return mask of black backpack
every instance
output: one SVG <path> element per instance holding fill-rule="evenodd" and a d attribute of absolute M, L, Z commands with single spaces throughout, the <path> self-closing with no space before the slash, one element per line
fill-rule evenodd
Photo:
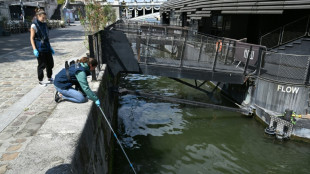
<path fill-rule="evenodd" d="M 69 64 L 67 60 L 65 63 L 65 66 L 67 78 L 75 87 L 75 89 L 83 93 L 84 96 L 86 96 L 86 95 L 82 89 L 79 83 L 77 82 L 73 82 L 71 79 L 69 72 L 69 67 L 75 64 L 76 63 L 73 59 L 73 62 L 72 60 Z"/>

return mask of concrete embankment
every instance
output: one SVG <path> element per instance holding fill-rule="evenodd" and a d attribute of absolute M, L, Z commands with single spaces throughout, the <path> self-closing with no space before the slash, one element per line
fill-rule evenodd
<path fill-rule="evenodd" d="M 1 160 L 11 161 L 3 166 L 3 173 L 10 174 L 23 173 L 27 174 L 40 173 L 107 173 L 111 170 L 113 153 L 114 139 L 109 128 L 96 105 L 92 101 L 82 104 L 77 104 L 69 102 L 62 102 L 56 105 L 54 109 L 50 114 L 33 116 L 33 119 L 44 122 L 41 126 L 28 141 L 24 147 L 17 152 L 13 152 L 24 143 L 18 142 L 13 146 L 9 148 L 10 152 L 2 156 Z M 103 74 L 98 77 L 102 80 L 90 82 L 90 87 L 97 92 L 98 96 L 102 99 L 102 106 L 106 115 L 113 125 L 117 111 L 118 96 L 109 90 L 117 83 L 116 78 L 111 78 L 109 74 L 101 72 Z M 28 130 L 36 126 L 36 124 L 28 125 Z M 46 118 L 46 122 L 38 118 Z M 28 133 L 25 129 L 22 133 Z M 39 103 L 41 98 L 37 98 Z"/>
<path fill-rule="evenodd" d="M 55 89 L 52 84 L 47 84 L 47 87 L 38 86 L 36 71 L 37 61 L 32 54 L 30 46 L 25 44 L 24 47 L 2 55 L 0 53 L 0 67 L 2 70 L 0 74 L 0 168 L 0 174 L 15 174 L 20 173 L 24 174 L 57 173 L 107 173 L 109 166 L 112 166 L 110 158 L 114 155 L 110 149 L 113 145 L 114 141 L 99 111 L 91 100 L 83 104 L 79 104 L 68 102 L 62 102 L 58 104 L 54 101 Z M 67 60 L 78 59 L 86 55 L 86 50 L 83 42 L 85 37 L 81 27 L 79 24 L 67 28 L 53 31 L 57 37 L 51 39 L 51 43 L 56 53 L 54 57 L 55 66 L 53 74 L 57 74 L 60 69 L 64 68 L 64 62 Z M 107 85 L 108 84 L 113 86 L 113 79 L 107 74 L 102 71 L 98 81 L 91 81 L 91 77 L 88 78 L 92 90 L 96 91 L 102 102 L 102 106 L 107 116 L 113 124 L 115 120 L 113 115 L 116 111 L 113 104 L 118 101 L 113 93 L 109 93 Z M 21 40 L 25 39 L 24 35 L 20 35 L 17 39 Z M 104 66 L 101 70 L 105 70 Z"/>

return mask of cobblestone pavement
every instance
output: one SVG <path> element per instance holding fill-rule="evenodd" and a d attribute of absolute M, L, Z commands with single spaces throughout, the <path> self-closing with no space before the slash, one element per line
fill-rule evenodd
<path fill-rule="evenodd" d="M 9 168 L 9 164 L 15 160 L 26 147 L 36 133 L 41 127 L 56 106 L 56 104 L 53 99 L 55 91 L 53 86 L 49 85 L 45 91 L 45 92 L 41 94 L 39 98 L 36 99 L 29 107 L 24 109 L 24 110 L 14 121 L 14 122 L 4 129 L 0 134 L 0 174 L 4 174 Z"/>
<path fill-rule="evenodd" d="M 6 109 L 22 97 L 37 85 L 38 85 L 37 72 L 37 60 L 32 53 L 32 49 L 29 44 L 27 47 L 5 54 L 0 55 L 0 112 Z M 51 39 L 51 44 L 55 51 L 54 60 L 55 64 L 54 71 L 59 67 L 64 66 L 64 61 L 72 57 L 76 57 L 87 51 L 84 45 L 84 34 L 80 25 L 68 27 L 67 32 L 63 30 L 58 31 L 59 33 L 63 33 L 64 35 L 59 36 L 55 30 L 54 32 L 56 37 Z M 25 35 L 20 35 L 25 38 L 20 38 L 20 40 L 29 40 L 29 34 L 26 38 Z M 46 73 L 45 76 L 46 79 Z"/>
<path fill-rule="evenodd" d="M 52 84 L 48 84 L 48 87 L 39 87 L 45 89 L 29 106 L 25 107 L 15 120 L 4 129 L 0 134 L 0 174 L 3 174 L 10 169 L 10 163 L 14 162 L 25 148 L 53 111 L 56 106 L 54 99 L 55 90 Z M 38 82 L 36 70 L 37 64 L 37 59 L 33 56 L 31 47 L 30 46 L 5 54 L 0 55 L 0 116 L 8 108 L 18 101 L 30 91 L 38 86 Z M 81 26 L 77 25 L 59 31 L 57 36 L 57 30 L 54 30 L 56 38 L 51 38 L 51 44 L 55 51 L 54 60 L 55 64 L 54 71 L 58 70 L 64 67 L 64 62 L 75 57 L 85 56 L 87 50 L 84 45 L 85 36 Z M 29 37 L 19 39 L 29 39 Z M 64 30 L 71 31 L 69 32 L 64 32 Z M 43 141 L 41 145 L 45 145 Z"/>

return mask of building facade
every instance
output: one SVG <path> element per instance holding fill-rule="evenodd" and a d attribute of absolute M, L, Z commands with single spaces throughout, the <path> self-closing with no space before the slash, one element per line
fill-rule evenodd
<path fill-rule="evenodd" d="M 162 22 L 166 24 L 182 26 L 190 26 L 193 30 L 197 30 L 198 32 L 237 39 L 247 38 L 248 42 L 258 44 L 260 36 L 261 36 L 277 28 L 301 18 L 310 14 L 310 1 L 306 0 L 291 0 L 281 1 L 259 0 L 261 1 L 253 0 L 242 0 L 244 1 L 236 0 L 190 0 L 170 0 L 164 3 L 161 8 L 161 13 L 163 20 Z"/>
<path fill-rule="evenodd" d="M 103 5 L 110 5 L 116 10 L 117 16 L 118 19 L 123 18 L 133 18 L 149 14 L 152 14 L 160 11 L 160 6 L 167 0 L 146 0 L 142 2 L 141 1 L 133 0 L 123 0 L 103 1 L 97 0 L 97 2 L 99 2 Z"/>
<path fill-rule="evenodd" d="M 22 0 L 24 12 L 25 12 L 25 17 L 32 18 L 35 14 L 34 10 L 38 7 L 38 6 L 46 11 L 49 20 L 54 13 L 56 8 L 57 8 L 57 0 Z M 20 0 L 0 0 L 0 16 L 4 17 L 9 20 L 19 20 L 22 13 Z"/>

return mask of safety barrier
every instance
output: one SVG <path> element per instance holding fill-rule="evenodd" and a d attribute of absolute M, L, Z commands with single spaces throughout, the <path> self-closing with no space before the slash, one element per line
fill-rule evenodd
<path fill-rule="evenodd" d="M 91 35 L 88 35 L 89 51 L 89 57 L 95 58 L 98 62 L 97 70 L 98 70 L 97 72 L 100 72 L 103 62 L 101 61 L 102 59 L 102 38 L 102 30 Z M 96 80 L 97 78 L 97 77 L 96 71 L 93 71 L 92 74 L 92 80 Z"/>
<path fill-rule="evenodd" d="M 265 46 L 270 49 L 280 46 L 295 40 L 306 36 L 310 36 L 310 16 L 307 16 L 302 18 L 285 25 L 270 32 L 260 37 L 260 44 Z"/>
<path fill-rule="evenodd" d="M 156 25 L 131 23 L 118 22 L 105 29 L 113 29 L 123 31 L 127 36 L 127 38 L 139 63 L 146 64 L 152 64 L 185 68 L 197 69 L 237 73 L 242 73 L 246 76 L 259 77 L 268 80 L 277 82 L 301 85 L 310 85 L 310 55 L 299 55 L 275 53 L 267 51 L 266 47 L 245 43 L 237 40 L 198 33 L 183 27 Z M 102 55 L 101 31 L 89 37 L 90 43 L 90 56 L 95 57 L 100 63 Z"/>
<path fill-rule="evenodd" d="M 265 48 L 261 46 L 240 42 L 233 39 L 201 34 L 183 27 L 169 26 L 153 25 L 147 24 L 137 25 L 134 23 L 119 23 L 115 25 L 115 30 L 120 30 L 126 33 L 128 39 L 131 44 L 138 61 L 141 63 L 183 67 L 203 69 L 217 71 L 228 71 L 242 73 L 246 75 L 253 73 L 257 69 L 262 57 L 260 52 Z"/>
<path fill-rule="evenodd" d="M 263 52 L 264 56 L 264 61 L 261 66 L 262 66 L 261 70 L 260 71 L 260 77 L 265 79 L 274 81 L 278 82 L 294 84 L 301 85 L 309 85 L 309 75 L 310 55 L 300 55 L 288 54 L 269 52 Z"/>

